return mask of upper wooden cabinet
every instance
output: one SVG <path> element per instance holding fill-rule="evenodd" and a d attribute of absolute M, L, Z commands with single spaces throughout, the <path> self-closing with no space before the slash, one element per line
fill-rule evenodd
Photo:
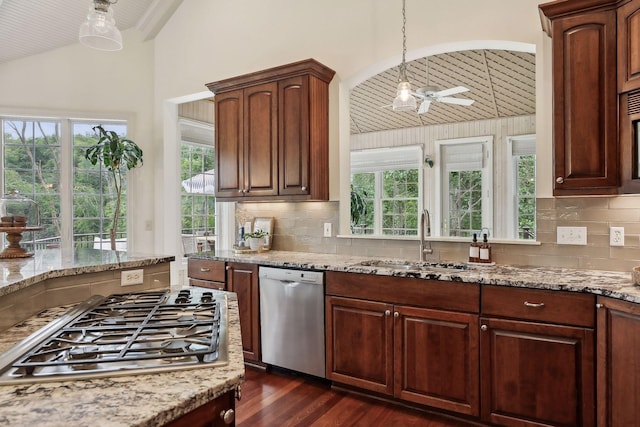
<path fill-rule="evenodd" d="M 640 88 L 640 0 L 634 0 L 622 5 L 617 11 L 618 39 L 618 84 L 619 92 L 626 92 L 638 89 Z"/>
<path fill-rule="evenodd" d="M 335 72 L 314 60 L 311 59 L 208 84 L 215 97 L 216 197 L 231 200 L 329 200 L 328 107 L 329 103 L 328 86 Z"/>
<path fill-rule="evenodd" d="M 616 48 L 617 44 L 616 1 L 573 0 L 548 3 L 540 6 L 543 16 L 543 28 L 552 37 L 553 53 L 553 126 L 554 154 L 554 195 L 605 194 L 614 194 L 618 192 L 619 174 L 617 95 L 617 65 Z"/>

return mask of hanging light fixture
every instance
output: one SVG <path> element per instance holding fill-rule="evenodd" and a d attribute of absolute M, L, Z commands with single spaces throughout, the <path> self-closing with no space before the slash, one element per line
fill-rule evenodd
<path fill-rule="evenodd" d="M 397 92 L 392 107 L 394 111 L 406 111 L 415 110 L 417 106 L 416 98 L 411 93 L 411 85 L 408 79 L 406 67 L 407 66 L 405 58 L 406 56 L 406 25 L 405 0 L 402 1 L 402 9 L 403 23 L 402 27 L 403 43 L 402 61 L 399 67 L 399 74 Z"/>
<path fill-rule="evenodd" d="M 79 31 L 79 41 L 86 46 L 96 49 L 106 51 L 114 51 L 121 50 L 123 46 L 122 41 L 122 35 L 116 26 L 113 16 L 113 9 L 109 7 L 117 2 L 116 0 L 93 0 L 93 6 L 91 6 L 86 21 L 81 24 Z"/>

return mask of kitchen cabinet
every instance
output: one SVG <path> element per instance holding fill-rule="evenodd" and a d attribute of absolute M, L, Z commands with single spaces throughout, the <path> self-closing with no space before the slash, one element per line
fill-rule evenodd
<path fill-rule="evenodd" d="M 640 426 L 640 360 L 638 356 L 640 352 L 640 305 L 605 297 L 598 297 L 597 324 L 597 378 L 598 426 L 605 427 L 621 427 Z"/>
<path fill-rule="evenodd" d="M 234 391 L 230 391 L 199 407 L 177 419 L 166 424 L 165 427 L 231 427 L 235 426 L 235 395 Z"/>
<path fill-rule="evenodd" d="M 586 427 L 595 425 L 594 331 L 595 323 L 595 301 L 593 295 L 491 286 L 483 286 L 482 293 L 480 346 L 481 394 L 482 405 L 481 418 L 483 422 L 506 426 L 581 426 Z"/>
<path fill-rule="evenodd" d="M 226 263 L 223 261 L 217 261 L 201 259 L 189 258 L 188 263 L 188 269 L 187 273 L 189 278 L 189 285 L 221 290 L 226 290 Z"/>
<path fill-rule="evenodd" d="M 259 303 L 258 270 L 258 266 L 254 264 L 238 263 L 230 262 L 227 266 L 227 290 L 237 294 L 243 350 L 245 361 L 256 362 L 260 362 L 261 358 L 260 347 L 260 326 Z"/>
<path fill-rule="evenodd" d="M 620 93 L 627 92 L 640 89 L 640 0 L 632 0 L 620 6 L 617 10 L 617 36 L 618 58 L 618 89 Z"/>
<path fill-rule="evenodd" d="M 601 1 L 596 8 L 590 0 L 558 1 L 540 5 L 544 29 L 552 38 L 554 175 L 554 195 L 618 194 L 619 180 L 618 123 L 617 59 L 616 50 L 617 43 L 616 0 Z"/>
<path fill-rule="evenodd" d="M 477 415 L 479 411 L 478 378 L 478 328 L 479 286 L 473 285 L 335 272 L 327 272 L 326 322 L 327 356 L 327 376 L 334 382 L 356 387 L 403 400 L 469 415 Z"/>
<path fill-rule="evenodd" d="M 216 197 L 227 200 L 328 200 L 328 163 L 328 86 L 335 72 L 316 61 L 310 59 L 278 67 L 207 84 L 208 88 L 215 94 Z"/>

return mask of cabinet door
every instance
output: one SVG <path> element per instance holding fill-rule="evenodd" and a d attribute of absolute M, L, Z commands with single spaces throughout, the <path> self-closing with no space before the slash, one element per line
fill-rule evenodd
<path fill-rule="evenodd" d="M 553 131 L 555 159 L 554 195 L 599 194 L 616 194 L 619 181 L 618 171 L 616 59 L 616 10 L 606 10 L 557 19 L 553 24 Z"/>
<path fill-rule="evenodd" d="M 395 397 L 421 404 L 469 415 L 479 416 L 479 382 L 478 315 L 401 306 L 396 306 L 394 314 L 395 356 Z"/>
<path fill-rule="evenodd" d="M 599 297 L 598 302 L 600 306 L 597 312 L 598 322 L 598 355 L 597 359 L 598 385 L 598 425 L 604 427 L 625 427 L 640 426 L 640 357 L 640 305 L 612 299 Z"/>
<path fill-rule="evenodd" d="M 308 195 L 309 191 L 309 102 L 308 76 L 299 76 L 286 79 L 278 83 L 279 141 L 279 195 Z"/>
<path fill-rule="evenodd" d="M 333 381 L 389 395 L 393 395 L 393 323 L 391 313 L 392 305 L 388 304 L 354 299 L 328 296 L 326 300 L 326 330 L 327 378 Z"/>
<path fill-rule="evenodd" d="M 230 391 L 199 407 L 177 419 L 166 424 L 165 427 L 224 427 L 235 426 L 235 400 L 233 391 Z M 225 422 L 223 418 L 226 415 L 231 422 Z"/>
<path fill-rule="evenodd" d="M 237 90 L 219 94 L 214 97 L 215 105 L 215 152 L 216 172 L 215 187 L 216 197 L 237 197 L 242 196 L 244 188 L 244 144 L 243 105 L 243 90 Z"/>
<path fill-rule="evenodd" d="M 592 329 L 487 318 L 482 318 L 480 338 L 481 350 L 481 367 L 482 421 L 507 426 L 593 426 L 595 418 L 594 395 L 594 334 Z"/>
<path fill-rule="evenodd" d="M 277 146 L 278 140 L 277 117 L 277 83 L 268 83 L 250 87 L 244 90 L 244 169 L 245 177 L 244 196 L 259 196 L 276 195 L 278 190 L 277 178 Z"/>
<path fill-rule="evenodd" d="M 618 86 L 619 92 L 626 92 L 640 88 L 640 0 L 632 0 L 619 8 L 617 13 L 618 33 Z"/>
<path fill-rule="evenodd" d="M 229 263 L 229 269 L 227 273 L 227 284 L 228 290 L 237 294 L 240 322 L 243 350 L 245 360 L 256 361 L 260 361 L 259 297 L 258 278 L 258 268 L 256 264 Z"/>

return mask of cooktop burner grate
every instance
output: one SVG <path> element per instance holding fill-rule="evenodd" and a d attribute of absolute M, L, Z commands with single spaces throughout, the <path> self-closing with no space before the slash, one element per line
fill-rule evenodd
<path fill-rule="evenodd" d="M 166 291 L 117 294 L 106 297 L 93 297 L 6 352 L 0 357 L 1 383 L 52 381 L 175 370 L 226 363 L 226 299 L 222 293 L 196 288 L 190 288 L 174 292 Z"/>

